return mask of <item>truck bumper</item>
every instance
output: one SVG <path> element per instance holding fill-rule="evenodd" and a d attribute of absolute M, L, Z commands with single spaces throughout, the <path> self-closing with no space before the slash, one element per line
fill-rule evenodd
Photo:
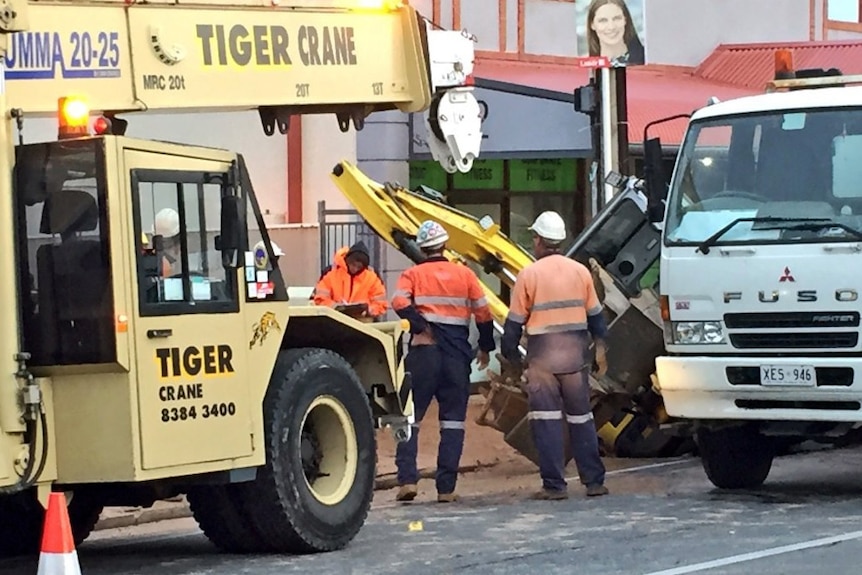
<path fill-rule="evenodd" d="M 862 382 L 854 378 L 857 372 L 862 373 L 862 358 L 712 357 L 660 357 L 655 360 L 658 387 L 668 414 L 672 417 L 703 420 L 741 419 L 746 420 L 851 422 L 862 421 Z M 812 366 L 817 380 L 798 385 L 761 384 L 761 371 L 763 366 Z"/>

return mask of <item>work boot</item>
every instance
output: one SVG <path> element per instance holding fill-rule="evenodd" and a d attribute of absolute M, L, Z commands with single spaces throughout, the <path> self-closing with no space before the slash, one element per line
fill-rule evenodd
<path fill-rule="evenodd" d="M 396 496 L 396 501 L 411 501 L 417 496 L 418 492 L 417 485 L 415 484 L 406 484 L 401 486 Z"/>
<path fill-rule="evenodd" d="M 563 500 L 568 499 L 568 495 L 567 491 L 563 490 L 553 490 L 544 488 L 539 491 L 533 494 L 531 498 L 535 500 Z"/>
<path fill-rule="evenodd" d="M 596 496 L 601 496 L 609 494 L 608 488 L 603 485 L 599 484 L 588 485 L 586 491 L 587 496 L 593 497 Z"/>
<path fill-rule="evenodd" d="M 438 493 L 437 500 L 440 503 L 448 503 L 455 502 L 459 500 L 459 496 L 454 493 Z"/>

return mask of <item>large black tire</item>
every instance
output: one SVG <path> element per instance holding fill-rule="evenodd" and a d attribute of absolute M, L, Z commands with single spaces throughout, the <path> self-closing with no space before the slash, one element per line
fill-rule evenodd
<path fill-rule="evenodd" d="M 244 501 L 246 514 L 255 527 L 268 551 L 283 553 L 307 553 L 331 551 L 343 548 L 355 537 L 365 522 L 373 495 L 376 458 L 376 437 L 368 398 L 356 373 L 345 359 L 332 351 L 323 349 L 298 349 L 285 352 L 279 357 L 264 403 L 264 444 L 267 456 L 266 466 L 258 470 L 256 481 L 238 484 Z"/>
<path fill-rule="evenodd" d="M 747 425 L 714 430 L 701 429 L 696 434 L 702 465 L 710 481 L 717 487 L 725 489 L 749 489 L 758 487 L 763 484 L 769 474 L 775 453 L 775 446 L 771 438 L 761 435 L 755 427 Z"/>
<path fill-rule="evenodd" d="M 236 485 L 204 485 L 191 488 L 186 495 L 194 517 L 201 529 L 211 542 L 223 551 L 230 553 L 246 553 L 260 551 L 260 536 L 243 513 L 242 504 L 239 498 Z"/>
<path fill-rule="evenodd" d="M 26 555 L 34 555 L 40 552 L 42 534 L 44 525 L 45 511 L 31 490 L 12 495 L 0 496 L 0 557 L 10 557 Z M 89 536 L 99 519 L 103 506 L 98 500 L 82 492 L 73 494 L 68 505 L 68 511 L 73 538 L 77 547 Z"/>

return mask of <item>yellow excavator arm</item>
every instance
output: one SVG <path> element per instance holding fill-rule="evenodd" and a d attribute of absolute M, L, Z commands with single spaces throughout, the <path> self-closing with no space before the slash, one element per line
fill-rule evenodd
<path fill-rule="evenodd" d="M 519 271 L 534 260 L 529 254 L 503 234 L 499 225 L 491 221 L 482 220 L 394 184 L 381 184 L 370 179 L 349 161 L 343 161 L 335 166 L 331 178 L 367 223 L 379 236 L 416 262 L 424 258 L 412 241 L 424 219 L 433 219 L 445 227 L 450 237 L 445 255 L 449 260 L 466 265 L 468 261 L 481 265 L 486 272 L 494 274 L 508 286 L 512 286 Z M 482 286 L 498 331 L 502 330 L 509 308 L 493 290 L 483 283 Z"/>
<path fill-rule="evenodd" d="M 9 1 L 0 15 L 0 47 L 5 55 L 5 101 L 15 117 L 56 113 L 59 98 L 74 95 L 85 97 L 91 110 L 113 115 L 137 111 L 258 110 L 266 133 L 286 132 L 292 114 L 336 114 L 341 130 L 363 129 L 365 117 L 376 111 L 427 112 L 433 156 L 449 171 L 469 171 L 481 143 L 481 111 L 467 81 L 473 69 L 473 38 L 465 33 L 436 29 L 412 7 L 393 0 L 291 0 L 286 5 L 276 1 L 210 0 L 138 3 L 133 0 L 35 2 Z"/>

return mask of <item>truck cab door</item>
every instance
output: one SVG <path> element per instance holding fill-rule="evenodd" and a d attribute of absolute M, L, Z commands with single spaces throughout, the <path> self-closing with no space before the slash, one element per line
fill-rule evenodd
<path fill-rule="evenodd" d="M 230 160 L 225 152 L 213 151 L 213 158 L 175 156 L 158 152 L 126 149 L 123 154 L 131 196 L 131 228 L 136 255 L 132 281 L 137 296 L 133 335 L 136 356 L 142 468 L 147 470 L 240 458 L 252 454 L 252 415 L 247 373 L 247 346 L 236 269 L 226 269 L 216 245 L 220 229 L 222 197 L 233 192 Z"/>

